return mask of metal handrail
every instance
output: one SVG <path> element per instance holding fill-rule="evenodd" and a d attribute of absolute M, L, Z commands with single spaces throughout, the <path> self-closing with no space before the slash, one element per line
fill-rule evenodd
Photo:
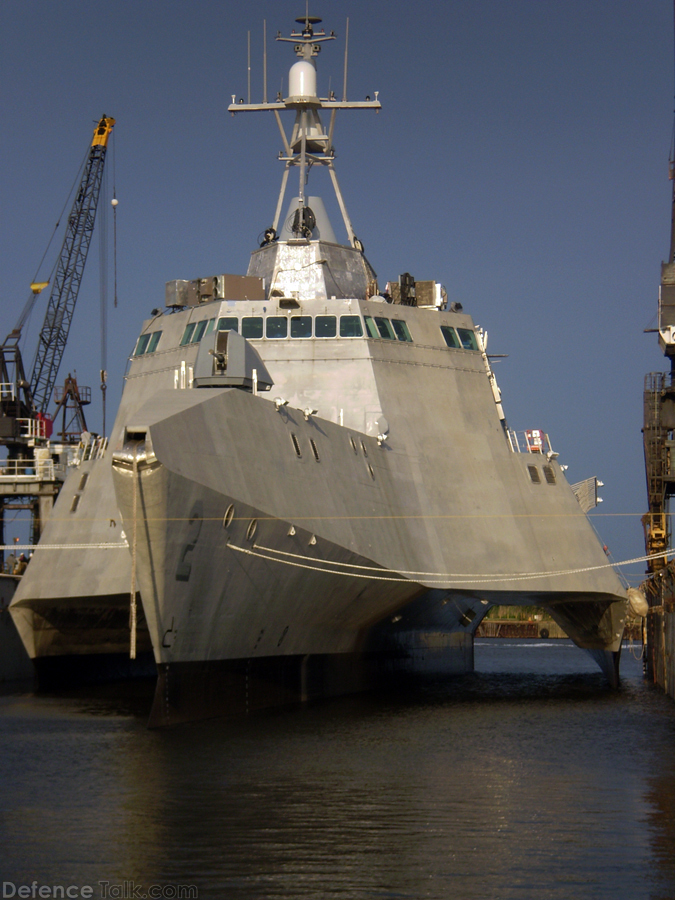
<path fill-rule="evenodd" d="M 17 418 L 17 422 L 19 426 L 21 436 L 31 439 L 38 440 L 46 440 L 46 422 L 44 419 L 26 418 Z"/>
<path fill-rule="evenodd" d="M 82 437 L 75 451 L 73 458 L 69 461 L 69 465 L 78 466 L 83 462 L 102 458 L 105 454 L 108 444 L 108 438 L 98 435 L 89 435 L 86 437 Z"/>
<path fill-rule="evenodd" d="M 6 460 L 0 461 L 0 481 L 56 481 L 57 467 L 52 459 L 36 459 L 34 460 Z"/>
<path fill-rule="evenodd" d="M 530 429 L 518 432 L 514 430 L 508 430 L 507 435 L 511 450 L 515 453 L 529 453 L 539 455 L 546 455 L 554 453 L 548 434 L 539 429 Z"/>

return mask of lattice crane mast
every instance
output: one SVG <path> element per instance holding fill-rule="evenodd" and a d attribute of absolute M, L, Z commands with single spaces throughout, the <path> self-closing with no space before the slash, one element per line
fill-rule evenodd
<path fill-rule="evenodd" d="M 99 122 L 95 131 L 84 172 L 70 214 L 44 321 L 40 333 L 37 353 L 30 382 L 34 405 L 38 413 L 45 414 L 52 396 L 66 344 L 94 227 L 108 140 L 116 120 L 103 116 Z"/>
<path fill-rule="evenodd" d="M 104 115 L 97 124 L 83 172 L 68 219 L 63 243 L 56 266 L 54 279 L 43 324 L 40 331 L 36 356 L 31 377 L 26 378 L 18 345 L 23 327 L 40 292 L 49 285 L 43 283 L 31 285 L 32 294 L 16 326 L 0 348 L 0 403 L 2 415 L 0 419 L 0 442 L 15 448 L 45 436 L 45 421 L 65 349 L 93 231 L 101 186 L 108 140 L 116 120 Z"/>

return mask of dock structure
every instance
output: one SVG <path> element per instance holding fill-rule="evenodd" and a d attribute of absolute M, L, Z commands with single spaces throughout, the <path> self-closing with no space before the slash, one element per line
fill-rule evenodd
<path fill-rule="evenodd" d="M 675 560 L 672 560 L 656 572 L 650 575 L 642 585 L 642 589 L 649 603 L 649 612 L 646 623 L 647 641 L 647 652 L 645 656 L 645 667 L 647 676 L 675 700 L 675 661 L 673 657 L 675 649 Z"/>
<path fill-rule="evenodd" d="M 83 463 L 102 458 L 108 448 L 108 439 L 102 436 L 83 432 L 78 442 L 58 443 L 42 441 L 40 445 L 32 448 L 33 457 L 0 460 L 0 553 L 4 553 L 3 547 L 7 547 L 5 528 L 6 511 L 27 510 L 31 516 L 29 545 L 37 545 L 61 488 L 70 469 L 79 467 Z"/>
<path fill-rule="evenodd" d="M 65 477 L 66 466 L 55 462 L 48 454 L 46 458 L 37 457 L 31 460 L 8 459 L 0 462 L 0 544 L 4 547 L 6 543 L 5 527 L 6 513 L 18 511 L 28 511 L 30 515 L 30 544 L 36 544 L 39 540 L 44 524 L 48 518 Z M 4 562 L 4 550 L 0 550 L 3 555 Z"/>
<path fill-rule="evenodd" d="M 673 375 L 675 368 L 675 230 L 674 226 L 668 263 L 663 263 L 658 306 L 658 326 L 659 344 L 671 366 L 671 372 L 652 372 L 645 376 L 643 435 L 648 511 L 642 518 L 647 560 L 647 577 L 640 587 L 648 602 L 645 665 L 646 675 L 675 699 L 675 667 L 670 663 L 675 650 L 675 560 L 669 558 L 672 535 L 669 510 L 670 500 L 675 493 L 675 381 Z M 672 207 L 675 213 L 675 191 Z"/>

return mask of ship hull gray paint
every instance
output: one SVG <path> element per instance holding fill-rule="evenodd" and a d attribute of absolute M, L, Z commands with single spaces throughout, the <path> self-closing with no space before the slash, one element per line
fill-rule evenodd
<path fill-rule="evenodd" d="M 473 357 L 444 367 L 442 358 L 418 348 L 389 348 L 372 342 L 367 366 L 378 384 L 370 416 L 385 414 L 391 424 L 389 438 L 381 447 L 364 420 L 362 432 L 285 407 L 278 411 L 271 399 L 236 390 L 160 391 L 131 417 L 128 431 L 145 436 L 138 451 L 136 547 L 140 588 L 163 682 L 195 684 L 195 672 L 222 671 L 225 660 L 256 660 L 273 672 L 276 658 L 302 659 L 362 656 L 370 661 L 358 677 L 344 680 L 344 690 L 378 681 L 376 672 L 465 671 L 472 667 L 472 634 L 492 603 L 539 605 L 548 608 L 580 645 L 591 651 L 613 684 L 625 611 L 623 592 L 558 465 L 556 485 L 532 485 L 525 468 L 533 459 L 509 451 L 484 374 Z M 159 691 L 152 721 L 169 722 L 189 715 L 191 689 Z M 133 534 L 133 472 L 116 465 L 113 477 L 127 534 Z M 433 408 L 452 393 L 455 428 Z M 404 393 L 411 394 L 409 418 L 395 415 Z M 284 361 L 265 358 L 276 383 Z M 182 708 L 167 708 L 161 697 L 182 696 Z M 468 397 L 457 382 L 463 378 L 473 386 Z M 296 456 L 291 435 L 297 439 L 303 456 Z M 567 568 L 595 570 L 553 575 Z M 309 440 L 314 440 L 320 459 L 315 460 Z M 409 320 L 425 314 L 416 310 L 407 312 Z M 222 527 L 231 506 L 233 520 Z"/>
<path fill-rule="evenodd" d="M 41 543 L 46 547 L 114 544 L 116 549 L 66 550 L 37 548 L 11 609 L 31 657 L 52 662 L 38 667 L 50 678 L 61 657 L 116 658 L 129 651 L 128 615 L 132 546 L 133 524 L 133 470 L 123 465 L 125 444 L 143 448 L 137 475 L 136 572 L 143 613 L 137 652 L 152 650 L 164 683 L 180 681 L 180 673 L 237 668 L 246 660 L 285 658 L 336 660 L 332 674 L 313 679 L 332 692 L 370 684 L 378 671 L 466 671 L 472 667 L 472 635 L 492 603 L 545 605 L 579 645 L 604 656 L 619 652 L 625 595 L 556 460 L 551 460 L 557 483 L 532 484 L 526 466 L 546 460 L 510 451 L 481 354 L 445 347 L 438 328 L 442 322 L 474 329 L 469 316 L 388 305 L 378 301 L 320 299 L 302 302 L 302 314 L 384 314 L 407 321 L 414 343 L 370 340 L 253 341 L 275 383 L 271 394 L 256 396 L 245 390 L 190 387 L 189 373 L 196 367 L 199 345 L 179 346 L 187 321 L 225 315 L 288 314 L 274 303 L 217 302 L 145 323 L 144 330 L 161 327 L 167 350 L 131 361 L 109 451 L 103 459 L 85 463 L 67 479 Z M 184 706 L 164 716 L 160 700 L 155 703 L 155 722 L 189 716 L 194 690 L 172 690 Z M 354 667 L 340 661 L 358 657 L 372 660 L 357 679 L 338 675 Z M 71 506 L 85 470 L 90 475 L 74 512 Z M 180 560 L 191 568 L 187 581 L 175 578 Z M 253 519 L 258 522 L 252 542 L 245 537 Z M 224 529 L 223 519 L 232 504 L 234 520 Z M 277 395 L 289 401 L 277 411 L 273 398 Z M 291 435 L 295 435 L 303 455 L 297 457 Z M 386 441 L 376 438 L 386 421 Z M 320 410 L 305 419 L 304 407 Z"/>

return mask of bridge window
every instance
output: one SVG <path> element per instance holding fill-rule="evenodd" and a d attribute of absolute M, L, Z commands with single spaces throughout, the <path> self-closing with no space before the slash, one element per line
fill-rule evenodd
<path fill-rule="evenodd" d="M 147 353 L 152 353 L 156 351 L 158 344 L 162 334 L 162 331 L 157 331 L 152 334 L 147 348 Z"/>
<path fill-rule="evenodd" d="M 320 338 L 332 338 L 336 337 L 337 329 L 337 323 L 336 316 L 317 316 L 315 320 L 315 325 L 314 329 L 315 337 Z"/>
<path fill-rule="evenodd" d="M 133 354 L 135 357 L 155 352 L 162 333 L 160 330 L 156 332 L 144 334 L 140 336 Z"/>
<path fill-rule="evenodd" d="M 469 350 L 478 350 L 475 332 L 472 329 L 458 328 L 457 332 L 463 348 Z"/>
<path fill-rule="evenodd" d="M 355 338 L 363 336 L 363 329 L 360 317 L 355 315 L 345 315 L 340 317 L 340 337 L 347 338 Z"/>
<path fill-rule="evenodd" d="M 218 320 L 218 331 L 234 331 L 238 332 L 238 317 L 223 317 Z"/>
<path fill-rule="evenodd" d="M 379 339 L 380 335 L 378 330 L 372 317 L 368 315 L 364 316 L 367 332 L 369 337 L 372 338 Z"/>
<path fill-rule="evenodd" d="M 208 320 L 201 320 L 196 326 L 194 333 L 190 342 L 193 343 L 198 343 L 201 339 L 206 329 L 207 323 Z"/>
<path fill-rule="evenodd" d="M 459 349 L 461 346 L 455 329 L 451 326 L 441 325 L 440 328 L 445 341 L 448 347 Z"/>
<path fill-rule="evenodd" d="M 197 323 L 191 323 L 187 325 L 179 346 L 184 346 L 190 343 L 194 331 Z"/>
<path fill-rule="evenodd" d="M 265 334 L 268 339 L 282 339 L 287 337 L 288 333 L 288 319 L 284 316 L 267 317 Z"/>
<path fill-rule="evenodd" d="M 139 337 L 133 356 L 139 356 L 145 354 L 148 345 L 150 340 L 151 334 L 144 334 Z"/>
<path fill-rule="evenodd" d="M 381 338 L 388 340 L 396 340 L 396 336 L 389 320 L 382 317 L 375 317 L 375 322 Z"/>
<path fill-rule="evenodd" d="M 258 339 L 263 337 L 263 317 L 242 317 L 242 333 L 243 337 L 251 339 Z"/>
<path fill-rule="evenodd" d="M 391 323 L 399 341 L 408 342 L 413 342 L 406 321 L 393 319 Z"/>
<path fill-rule="evenodd" d="M 311 338 L 312 334 L 312 316 L 291 316 L 291 338 Z"/>

